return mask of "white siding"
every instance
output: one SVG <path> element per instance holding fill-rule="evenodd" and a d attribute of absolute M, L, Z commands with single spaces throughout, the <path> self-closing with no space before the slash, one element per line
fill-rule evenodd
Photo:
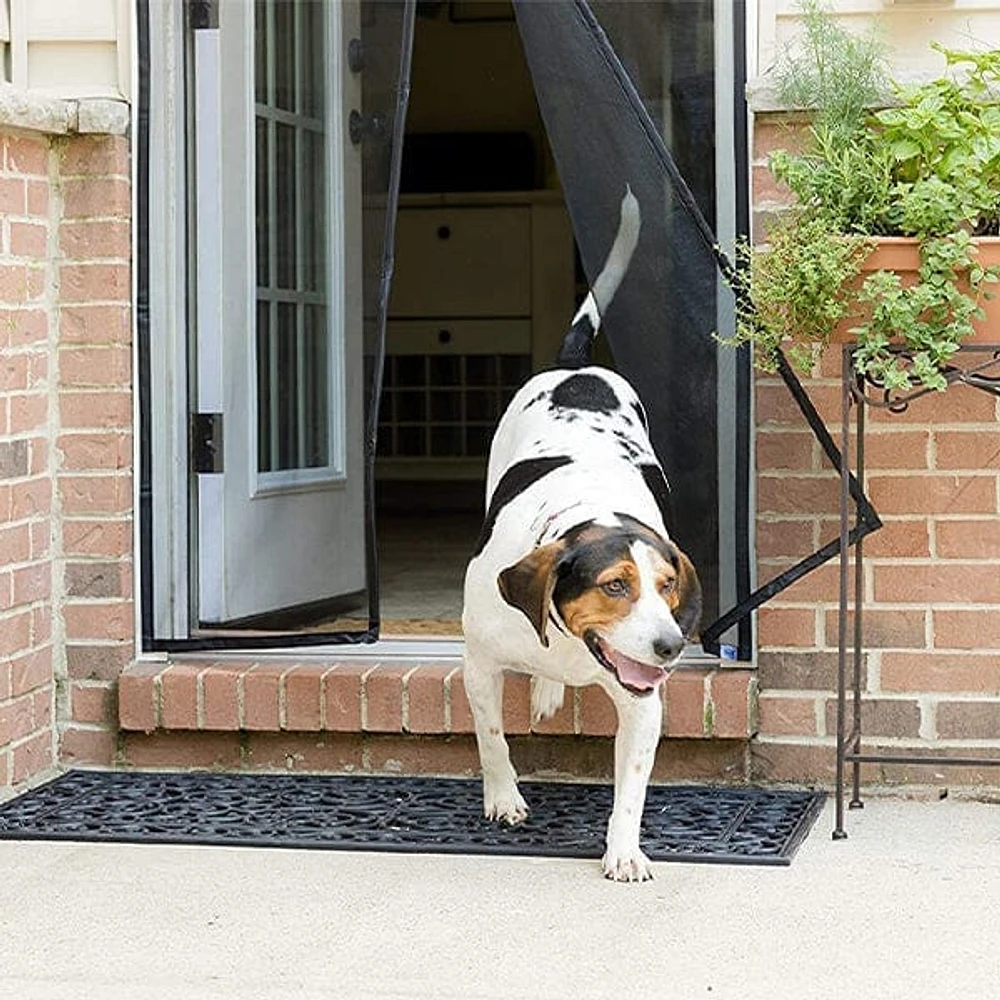
<path fill-rule="evenodd" d="M 131 78 L 132 4 L 127 0 L 0 0 L 0 42 L 9 52 L 7 81 L 17 88 L 62 98 L 92 97 L 129 98 Z"/>
<path fill-rule="evenodd" d="M 929 49 L 929 42 L 936 41 L 955 49 L 975 49 L 994 48 L 1000 45 L 1000 2 L 996 0 L 835 0 L 830 5 L 838 18 L 848 27 L 863 30 L 875 19 L 889 44 L 894 74 L 900 79 L 919 78 L 938 70 L 943 64 L 941 57 Z M 758 20 L 757 49 L 757 71 L 763 73 L 773 64 L 775 54 L 798 30 L 799 5 L 797 0 L 757 0 Z"/>

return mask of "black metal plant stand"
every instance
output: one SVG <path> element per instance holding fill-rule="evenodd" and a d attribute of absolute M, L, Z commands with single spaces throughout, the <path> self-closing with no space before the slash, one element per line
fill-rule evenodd
<path fill-rule="evenodd" d="M 852 408 L 856 413 L 854 475 L 858 484 L 864 481 L 865 412 L 871 406 L 893 413 L 904 412 L 914 400 L 935 390 L 922 388 L 896 393 L 874 384 L 856 374 L 853 362 L 853 346 L 843 347 L 841 376 L 842 402 L 840 465 L 840 500 L 837 743 L 834 840 L 845 839 L 844 806 L 846 771 L 850 764 L 852 792 L 848 808 L 863 809 L 860 793 L 860 772 L 862 763 L 949 766 L 999 766 L 1000 757 L 954 756 L 869 751 L 863 748 L 861 689 L 863 645 L 863 534 L 851 529 L 850 519 L 852 470 L 850 441 Z M 965 385 L 1000 397 L 1000 345 L 969 344 L 961 347 L 944 374 L 949 386 Z M 851 599 L 850 549 L 852 542 L 855 546 L 853 595 Z M 848 612 L 854 606 L 853 629 L 849 629 Z M 848 688 L 852 697 L 848 706 Z"/>

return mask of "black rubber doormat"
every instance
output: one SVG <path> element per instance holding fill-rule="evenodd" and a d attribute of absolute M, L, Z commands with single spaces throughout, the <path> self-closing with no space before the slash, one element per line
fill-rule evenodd
<path fill-rule="evenodd" d="M 516 827 L 501 826 L 483 819 L 481 783 L 475 780 L 399 777 L 177 773 L 119 773 L 78 771 L 68 773 L 0 807 L 0 840 L 55 840 L 340 849 L 402 852 L 600 858 L 613 789 L 607 785 L 523 781 L 520 787 L 532 811 L 527 821 Z M 641 841 L 650 859 L 787 866 L 815 820 L 825 797 L 822 792 L 691 786 L 650 786 Z"/>

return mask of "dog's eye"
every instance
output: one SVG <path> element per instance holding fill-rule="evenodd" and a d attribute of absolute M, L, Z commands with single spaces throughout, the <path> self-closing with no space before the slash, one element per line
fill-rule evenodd
<path fill-rule="evenodd" d="M 628 586 L 625 580 L 620 578 L 616 578 L 601 585 L 604 592 L 611 597 L 623 597 L 628 595 Z"/>
<path fill-rule="evenodd" d="M 665 595 L 673 592 L 676 587 L 676 580 L 670 579 L 665 581 L 661 587 L 661 593 Z"/>

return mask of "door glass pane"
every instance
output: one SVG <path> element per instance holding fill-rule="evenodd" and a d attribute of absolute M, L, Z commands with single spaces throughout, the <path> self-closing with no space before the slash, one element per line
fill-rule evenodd
<path fill-rule="evenodd" d="M 255 188 L 257 308 L 258 464 L 260 472 L 323 468 L 330 464 L 330 384 L 329 315 L 325 277 L 328 224 L 325 166 L 328 146 L 324 7 L 320 0 L 259 0 L 254 6 L 256 104 L 255 109 Z"/>

